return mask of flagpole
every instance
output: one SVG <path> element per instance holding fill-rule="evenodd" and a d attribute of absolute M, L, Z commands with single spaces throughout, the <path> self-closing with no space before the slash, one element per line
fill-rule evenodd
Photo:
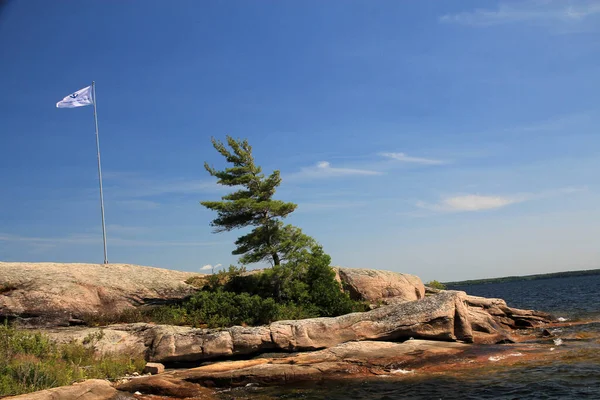
<path fill-rule="evenodd" d="M 99 181 L 100 196 L 100 200 L 102 223 L 103 244 L 104 250 L 104 264 L 108 264 L 107 255 L 106 231 L 105 226 L 105 219 L 104 206 L 103 193 L 102 178 L 101 165 L 100 150 L 99 141 L 98 126 L 97 113 L 96 102 L 95 81 L 92 82 L 93 102 L 94 111 L 95 129 L 96 136 L 97 154 L 97 158 Z"/>

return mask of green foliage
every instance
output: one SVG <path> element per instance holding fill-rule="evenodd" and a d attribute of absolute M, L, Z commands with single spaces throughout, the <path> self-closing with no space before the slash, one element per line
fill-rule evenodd
<path fill-rule="evenodd" d="M 273 200 L 276 189 L 281 183 L 280 171 L 275 171 L 267 177 L 262 173 L 262 169 L 255 164 L 252 149 L 247 140 L 237 140 L 227 135 L 227 145 L 213 138 L 212 142 L 213 146 L 226 160 L 231 166 L 223 170 L 218 170 L 205 163 L 205 169 L 213 176 L 217 178 L 217 183 L 226 186 L 242 186 L 240 189 L 222 197 L 221 201 L 202 201 L 202 205 L 217 212 L 217 217 L 210 223 L 215 228 L 215 232 L 222 232 L 250 226 L 254 227 L 251 232 L 237 239 L 233 254 L 241 256 L 239 261 L 243 264 L 265 261 L 269 261 L 274 265 L 279 265 L 286 256 L 291 235 L 298 233 L 297 228 L 291 227 L 285 228 L 280 220 L 294 211 L 297 205 L 293 203 Z"/>
<path fill-rule="evenodd" d="M 428 286 L 434 289 L 444 290 L 446 289 L 446 285 L 436 280 L 433 280 L 425 284 Z"/>
<path fill-rule="evenodd" d="M 71 384 L 76 381 L 84 379 L 99 378 L 116 379 L 128 373 L 141 372 L 145 364 L 144 360 L 124 353 L 118 354 L 96 355 L 93 349 L 74 342 L 61 345 L 52 342 L 47 336 L 37 332 L 15 329 L 6 325 L 0 325 L 0 396 L 22 394 L 53 387 Z M 89 343 L 101 339 L 102 333 L 89 336 Z"/>
<path fill-rule="evenodd" d="M 237 325 L 257 325 L 266 324 L 277 319 L 278 308 L 276 302 L 271 298 L 264 298 L 246 293 L 239 293 L 228 292 L 218 289 L 212 292 L 206 291 L 200 292 L 192 297 L 189 301 L 185 302 L 182 306 L 193 325 L 201 325 L 206 324 L 209 328 Z"/>
<path fill-rule="evenodd" d="M 246 293 L 264 298 L 273 298 L 281 307 L 278 317 L 286 319 L 293 319 L 300 315 L 304 317 L 335 316 L 355 311 L 363 311 L 367 309 L 363 303 L 352 301 L 347 294 L 342 291 L 340 285 L 335 279 L 335 273 L 330 266 L 330 257 L 324 253 L 322 247 L 313 242 L 311 247 L 296 250 L 286 264 L 272 267 L 258 274 L 232 276 L 223 286 L 224 290 L 239 293 Z"/>
<path fill-rule="evenodd" d="M 144 311 L 139 308 L 130 308 L 132 309 L 127 309 L 120 312 L 92 313 L 81 315 L 81 318 L 87 326 L 93 327 L 104 326 L 115 323 L 132 323 L 144 321 Z"/>
<path fill-rule="evenodd" d="M 321 247 L 313 242 L 312 247 L 300 249 L 293 252 L 293 256 L 283 265 L 278 265 L 260 272 L 249 273 L 242 267 L 231 266 L 228 271 L 224 271 L 208 276 L 202 283 L 202 290 L 179 304 L 137 309 L 135 313 L 128 311 L 120 315 L 105 316 L 96 316 L 94 321 L 108 323 L 144 321 L 165 324 L 215 328 L 236 325 L 262 325 L 275 321 L 340 315 L 356 311 L 367 311 L 366 303 L 353 301 L 341 289 L 340 285 L 335 279 L 335 273 L 330 266 L 330 258 Z"/>

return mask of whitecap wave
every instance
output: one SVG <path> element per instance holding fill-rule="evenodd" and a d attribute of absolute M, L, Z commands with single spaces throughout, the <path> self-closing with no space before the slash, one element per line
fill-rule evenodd
<path fill-rule="evenodd" d="M 390 373 L 395 374 L 414 374 L 414 370 L 407 370 L 401 369 L 397 369 L 395 370 L 391 370 Z"/>

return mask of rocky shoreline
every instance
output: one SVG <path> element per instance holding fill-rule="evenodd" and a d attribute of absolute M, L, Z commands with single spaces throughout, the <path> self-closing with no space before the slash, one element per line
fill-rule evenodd
<path fill-rule="evenodd" d="M 194 366 L 112 383 L 109 391 L 104 383 L 87 383 L 15 397 L 22 399 L 115 399 L 135 392 L 178 398 L 210 398 L 213 388 L 252 384 L 273 385 L 315 380 L 394 375 L 399 371 L 430 370 L 437 368 L 469 368 L 491 355 L 506 361 L 508 354 L 534 355 L 536 346 L 523 346 L 518 343 L 541 336 L 543 328 L 555 320 L 544 312 L 511 308 L 503 300 L 477 297 L 458 291 L 426 290 L 418 277 L 386 271 L 337 268 L 338 277 L 351 296 L 379 305 L 370 311 L 336 317 L 274 322 L 267 326 L 208 329 L 140 323 L 111 325 L 97 328 L 67 325 L 65 321 L 78 319 L 78 313 L 101 310 L 109 304 L 114 308 L 125 308 L 184 297 L 197 290 L 184 281 L 193 274 L 133 266 L 96 266 L 92 264 L 50 264 L 60 273 L 48 276 L 49 264 L 0 263 L 0 308 L 0 315 L 23 321 L 26 325 L 35 322 L 56 342 L 86 342 L 91 337 L 96 338 L 89 344 L 98 352 L 127 352 L 144 357 L 147 361 L 162 363 L 169 367 Z M 71 291 L 83 292 L 88 296 L 73 298 Z M 113 274 L 110 278 L 98 279 L 95 284 L 91 281 L 104 274 Z M 127 271 L 127 276 L 118 276 L 120 271 Z M 56 398 L 57 389 L 63 394 Z"/>

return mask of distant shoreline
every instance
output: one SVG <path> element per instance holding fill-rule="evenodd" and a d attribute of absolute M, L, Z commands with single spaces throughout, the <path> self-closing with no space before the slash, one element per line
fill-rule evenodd
<path fill-rule="evenodd" d="M 473 285 L 519 281 L 546 279 L 579 276 L 600 275 L 600 269 L 569 271 L 552 273 L 521 276 L 511 276 L 495 278 L 491 278 L 470 280 L 449 282 L 442 283 L 448 287 L 455 286 Z"/>

